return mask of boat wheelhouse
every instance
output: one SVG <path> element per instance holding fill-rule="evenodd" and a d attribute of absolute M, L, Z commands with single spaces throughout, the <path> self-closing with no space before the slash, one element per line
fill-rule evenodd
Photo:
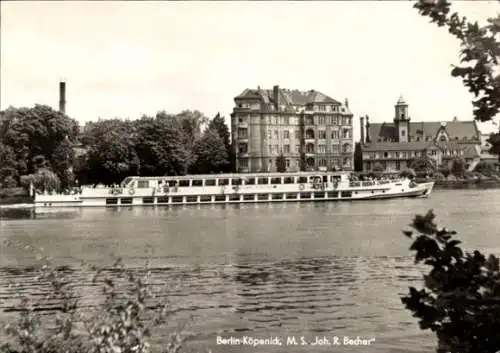
<path fill-rule="evenodd" d="M 35 208 L 58 207 L 112 206 L 149 205 L 217 204 L 232 203 L 320 201 L 335 201 L 358 200 L 404 197 L 425 197 L 431 193 L 434 182 L 418 184 L 406 178 L 357 181 L 353 179 L 351 172 L 300 172 L 296 173 L 222 174 L 151 177 L 133 176 L 125 178 L 119 186 L 109 187 L 83 187 L 79 193 L 72 195 L 35 195 Z"/>

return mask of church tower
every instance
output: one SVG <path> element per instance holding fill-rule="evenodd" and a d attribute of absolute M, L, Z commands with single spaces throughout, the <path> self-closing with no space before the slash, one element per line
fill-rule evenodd
<path fill-rule="evenodd" d="M 409 142 L 409 128 L 410 124 L 409 123 L 410 119 L 408 113 L 408 105 L 405 101 L 402 95 L 401 95 L 397 102 L 395 106 L 395 113 L 394 122 L 398 135 L 398 142 Z"/>

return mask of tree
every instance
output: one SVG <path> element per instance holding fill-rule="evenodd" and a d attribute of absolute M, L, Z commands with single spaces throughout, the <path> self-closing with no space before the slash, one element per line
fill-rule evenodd
<path fill-rule="evenodd" d="M 45 168 L 41 168 L 35 173 L 25 175 L 21 177 L 21 183 L 25 188 L 29 188 L 32 184 L 36 191 L 46 191 L 50 192 L 55 191 L 60 191 L 60 181 L 58 177 L 54 172 L 50 170 Z"/>
<path fill-rule="evenodd" d="M 462 78 L 463 83 L 474 96 L 472 103 L 474 108 L 473 113 L 476 120 L 481 121 L 488 121 L 493 119 L 500 111 L 500 18 L 500 12 L 495 17 L 487 19 L 488 24 L 482 27 L 476 22 L 472 23 L 457 13 L 451 11 L 451 2 L 444 0 L 419 0 L 414 6 L 421 15 L 429 17 L 431 21 L 441 27 L 446 27 L 451 34 L 461 41 L 460 61 L 463 66 L 454 66 L 451 72 L 452 76 Z M 492 147 L 489 152 L 500 155 L 500 131 L 490 138 Z"/>
<path fill-rule="evenodd" d="M 403 232 L 413 240 L 410 250 L 415 251 L 415 263 L 423 263 L 433 269 L 424 277 L 426 287 L 420 290 L 410 287 L 408 295 L 402 297 L 403 304 L 418 318 L 421 329 L 434 331 L 438 338 L 438 352 L 495 353 L 500 349 L 500 282 L 499 259 L 492 254 L 487 258 L 477 250 L 472 253 L 465 253 L 458 245 L 462 242 L 452 238 L 457 232 L 438 227 L 434 222 L 435 216 L 431 209 L 426 215 L 417 215 L 410 226 L 420 234 L 414 237 L 412 231 Z"/>
<path fill-rule="evenodd" d="M 111 184 L 121 182 L 125 177 L 138 174 L 140 165 L 135 149 L 134 128 L 130 122 L 117 119 L 111 120 L 101 120 L 93 124 L 88 130 L 82 139 L 89 143 L 87 157 L 87 166 L 79 170 L 88 170 L 88 174 L 85 179 L 91 183 L 100 183 Z"/>
<path fill-rule="evenodd" d="M 438 353 L 452 352 L 469 353 L 497 353 L 500 349 L 500 286 L 499 259 L 491 254 L 488 258 L 476 250 L 471 253 L 466 253 L 459 247 L 460 241 L 452 238 L 457 232 L 438 228 L 434 222 L 435 214 L 430 210 L 425 216 L 417 215 L 410 226 L 420 234 L 413 238 L 413 231 L 404 231 L 405 234 L 414 240 L 410 249 L 416 252 L 415 261 L 432 267 L 429 274 L 424 276 L 425 288 L 420 290 L 410 287 L 409 294 L 401 298 L 404 304 L 420 321 L 420 329 L 429 329 L 436 333 L 438 340 Z M 429 17 L 440 26 L 446 26 L 451 34 L 457 37 L 462 43 L 461 62 L 471 64 L 465 67 L 455 67 L 452 71 L 453 76 L 462 77 L 464 85 L 469 88 L 474 97 L 473 103 L 475 120 L 486 121 L 493 119 L 500 109 L 500 79 L 498 68 L 500 49 L 498 35 L 500 31 L 500 14 L 494 19 L 490 19 L 487 26 L 481 27 L 476 23 L 469 23 L 465 17 L 461 17 L 456 13 L 450 14 L 450 3 L 445 0 L 419 0 L 415 5 L 421 15 Z M 499 152 L 500 137 L 495 133 L 490 139 L 492 153 Z"/>
<path fill-rule="evenodd" d="M 363 171 L 363 160 L 362 156 L 361 143 L 357 143 L 355 144 L 354 155 L 354 169 L 356 172 L 360 172 Z"/>
<path fill-rule="evenodd" d="M 172 116 L 168 116 L 161 113 L 156 118 L 144 117 L 136 122 L 136 135 L 135 149 L 141 165 L 140 174 L 149 176 L 162 175 L 184 175 L 187 168 L 187 160 L 188 152 L 186 149 L 180 124 Z"/>
<path fill-rule="evenodd" d="M 202 127 L 208 123 L 208 118 L 202 113 L 196 110 L 195 111 L 185 110 L 174 116 L 177 121 L 180 125 L 182 133 L 182 138 L 184 147 L 187 153 L 186 158 L 186 167 L 192 164 L 195 157 L 193 150 L 195 141 L 199 139 L 201 135 Z"/>
<path fill-rule="evenodd" d="M 190 169 L 192 173 L 200 174 L 221 173 L 226 169 L 229 163 L 229 156 L 223 141 L 216 131 L 211 129 L 207 129 L 201 138 L 196 141 L 193 147 L 193 154 L 194 158 Z"/>
<path fill-rule="evenodd" d="M 230 157 L 230 163 L 224 172 L 229 172 L 233 170 L 234 159 L 234 155 L 230 139 L 230 134 L 228 126 L 226 125 L 224 117 L 221 117 L 219 112 L 211 121 L 210 121 L 208 125 L 208 129 L 211 129 L 217 132 L 220 137 L 222 138 L 225 148 L 228 153 Z"/>
<path fill-rule="evenodd" d="M 430 158 L 426 153 L 423 153 L 422 156 L 414 158 L 414 159 L 410 161 L 409 166 L 409 168 L 413 169 L 415 172 L 428 174 L 432 173 L 436 171 L 436 166 L 435 161 Z"/>
<path fill-rule="evenodd" d="M 378 162 L 372 167 L 372 171 L 375 172 L 384 172 L 385 170 L 384 166 L 382 166 L 382 164 Z"/>
<path fill-rule="evenodd" d="M 45 167 L 53 169 L 60 177 L 66 172 L 61 167 L 71 165 L 73 154 L 72 149 L 68 149 L 64 146 L 70 145 L 75 141 L 78 133 L 78 123 L 62 113 L 44 105 L 36 105 L 32 108 L 16 108 L 10 107 L 4 111 L 0 112 L 0 134 L 3 144 L 10 147 L 14 152 L 17 175 L 29 174 L 35 172 L 38 167 L 34 162 L 39 161 L 43 158 L 47 163 Z"/>
<path fill-rule="evenodd" d="M 452 162 L 451 170 L 450 171 L 455 177 L 459 178 L 463 178 L 465 174 L 466 170 L 466 163 L 464 159 L 462 158 L 455 158 Z"/>
<path fill-rule="evenodd" d="M 16 157 L 14 151 L 11 147 L 4 144 L 0 142 L 0 185 L 7 187 L 12 187 L 17 185 L 18 171 L 17 164 L 15 159 Z"/>
<path fill-rule="evenodd" d="M 413 179 L 416 177 L 416 173 L 413 169 L 409 168 L 405 169 L 400 172 L 400 176 L 404 178 Z"/>
<path fill-rule="evenodd" d="M 286 159 L 283 154 L 280 154 L 276 159 L 276 166 L 277 172 L 281 173 L 286 172 L 287 168 L 286 163 Z"/>

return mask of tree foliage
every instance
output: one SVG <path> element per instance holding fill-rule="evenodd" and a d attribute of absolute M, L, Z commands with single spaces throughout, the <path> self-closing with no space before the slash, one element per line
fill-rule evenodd
<path fill-rule="evenodd" d="M 286 172 L 287 169 L 286 164 L 286 159 L 283 154 L 280 154 L 276 159 L 276 168 L 277 172 L 281 173 Z"/>
<path fill-rule="evenodd" d="M 8 158 L 8 168 L 15 168 L 16 172 L 8 171 L 9 175 L 17 178 L 25 174 L 33 174 L 40 166 L 36 164 L 43 159 L 46 164 L 42 167 L 52 169 L 62 181 L 64 187 L 67 181 L 67 170 L 73 161 L 73 151 L 71 147 L 78 134 L 78 123 L 62 113 L 44 105 L 36 105 L 31 108 L 16 108 L 10 107 L 4 111 L 0 112 L 0 134 L 2 147 L 0 147 L 1 158 Z"/>
<path fill-rule="evenodd" d="M 446 27 L 451 34 L 461 41 L 460 60 L 460 66 L 454 66 L 451 72 L 452 76 L 462 78 L 463 83 L 473 95 L 474 118 L 479 121 L 490 121 L 500 112 L 500 13 L 487 20 L 487 25 L 481 26 L 476 22 L 471 22 L 451 9 L 451 3 L 446 0 L 419 0 L 414 6 L 422 16 L 429 17 L 431 21 L 441 27 Z M 500 155 L 500 131 L 490 138 L 491 147 L 490 153 Z"/>
<path fill-rule="evenodd" d="M 462 158 L 457 158 L 453 159 L 450 171 L 455 177 L 460 178 L 464 177 L 466 170 L 466 163 L 464 159 Z"/>
<path fill-rule="evenodd" d="M 424 264 L 431 267 L 431 271 L 424 278 L 425 288 L 418 290 L 411 286 L 408 295 L 402 297 L 403 304 L 418 318 L 421 329 L 434 331 L 438 338 L 438 353 L 452 352 L 469 353 L 477 352 L 488 353 L 497 353 L 500 349 L 500 276 L 499 259 L 492 254 L 487 258 L 477 250 L 472 253 L 466 253 L 459 247 L 460 241 L 454 238 L 456 232 L 436 226 L 435 215 L 431 209 L 426 215 L 417 215 L 411 225 L 412 231 L 404 231 L 405 235 L 414 240 L 409 250 L 415 251 L 415 262 Z M 414 231 L 419 233 L 414 237 Z"/>
<path fill-rule="evenodd" d="M 49 169 L 44 168 L 40 168 L 34 173 L 22 176 L 21 179 L 21 185 L 28 189 L 32 184 L 36 191 L 37 190 L 42 192 L 47 191 L 47 192 L 60 191 L 61 183 L 59 178 L 54 172 Z"/>
<path fill-rule="evenodd" d="M 363 161 L 362 154 L 361 143 L 357 143 L 355 144 L 354 155 L 354 171 L 360 172 L 363 171 Z"/>
<path fill-rule="evenodd" d="M 420 173 L 432 173 L 437 170 L 436 169 L 436 164 L 434 160 L 429 157 L 426 153 L 423 153 L 423 155 L 419 157 L 417 157 L 413 159 L 409 162 L 409 168 L 413 169 L 415 172 Z"/>
<path fill-rule="evenodd" d="M 230 162 L 227 166 L 226 170 L 224 170 L 225 173 L 232 171 L 234 163 L 234 155 L 230 139 L 230 132 L 228 127 L 225 121 L 224 117 L 221 116 L 218 112 L 217 115 L 210 121 L 207 128 L 216 131 L 223 141 L 225 148 L 228 153 Z"/>
<path fill-rule="evenodd" d="M 229 155 L 222 139 L 216 130 L 211 129 L 207 129 L 201 138 L 196 141 L 193 147 L 193 153 L 194 159 L 190 169 L 192 173 L 199 174 L 221 173 L 227 170 L 229 163 Z"/>

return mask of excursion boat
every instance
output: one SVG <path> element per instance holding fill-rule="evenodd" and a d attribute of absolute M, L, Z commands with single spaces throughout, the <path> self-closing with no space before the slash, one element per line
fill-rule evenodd
<path fill-rule="evenodd" d="M 350 172 L 300 172 L 293 173 L 224 174 L 148 177 L 133 176 L 125 178 L 119 186 L 111 187 L 82 187 L 79 192 L 72 195 L 60 195 L 36 194 L 34 198 L 35 208 L 40 209 L 67 207 L 78 207 L 105 206 L 112 207 L 129 206 L 207 204 L 318 201 L 341 201 L 383 199 L 406 197 L 429 197 L 435 182 L 422 183 L 418 184 L 406 178 L 359 181 L 354 181 Z"/>

